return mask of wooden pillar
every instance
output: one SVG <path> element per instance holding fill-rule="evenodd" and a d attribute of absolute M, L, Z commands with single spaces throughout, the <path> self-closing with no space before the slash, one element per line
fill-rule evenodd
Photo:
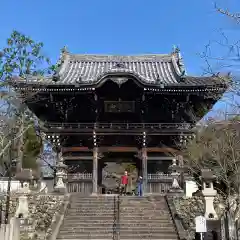
<path fill-rule="evenodd" d="M 94 195 L 98 193 L 98 149 L 99 148 L 95 147 L 93 149 L 93 169 L 92 174 L 93 172 L 92 177 L 93 188 L 92 192 Z"/>
<path fill-rule="evenodd" d="M 147 184 L 148 186 L 147 181 L 148 181 L 147 176 L 148 178 L 147 169 L 147 150 L 145 146 L 142 149 L 142 173 L 143 177 L 142 175 L 143 179 L 143 194 L 147 193 Z"/>

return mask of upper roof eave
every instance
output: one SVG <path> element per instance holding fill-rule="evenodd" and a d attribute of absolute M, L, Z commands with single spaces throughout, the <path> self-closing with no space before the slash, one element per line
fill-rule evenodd
<path fill-rule="evenodd" d="M 217 79 L 214 77 L 193 77 L 187 76 L 189 77 L 184 77 L 181 82 L 175 83 L 164 84 L 164 88 L 205 88 L 217 87 L 221 88 L 226 89 L 228 88 L 229 82 Z M 16 87 L 20 87 L 22 86 L 23 88 L 32 87 L 36 86 L 42 88 L 68 87 L 79 88 L 84 88 L 88 87 L 91 88 L 95 88 L 99 87 L 103 83 L 101 78 L 98 82 L 88 83 L 62 83 L 61 81 L 57 82 L 54 82 L 51 77 L 49 77 L 44 81 L 45 80 L 37 81 L 38 80 L 33 81 L 23 80 L 11 81 L 11 85 Z M 143 87 L 156 88 L 163 88 L 163 87 L 158 84 L 154 83 L 148 83 L 140 81 Z"/>

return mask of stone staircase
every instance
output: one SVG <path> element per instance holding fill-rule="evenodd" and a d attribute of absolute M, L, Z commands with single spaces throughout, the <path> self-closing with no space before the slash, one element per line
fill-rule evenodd
<path fill-rule="evenodd" d="M 117 219 L 117 205 L 113 196 L 84 197 L 75 193 L 71 198 L 69 209 L 67 211 L 57 239 L 74 240 L 85 240 L 96 239 L 100 240 L 115 239 L 133 240 L 133 239 L 176 240 L 178 239 L 174 225 L 170 216 L 167 204 L 164 197 L 150 197 L 152 198 L 144 197 L 120 197 L 120 212 L 119 216 L 120 224 L 120 237 L 116 239 L 115 223 Z"/>
<path fill-rule="evenodd" d="M 127 197 L 121 199 L 120 226 L 120 239 L 136 239 L 173 240 L 177 240 L 178 236 L 167 206 L 166 199 L 162 196 L 157 197 Z"/>
<path fill-rule="evenodd" d="M 79 194 L 72 194 L 70 201 L 70 205 L 65 215 L 64 220 L 59 232 L 57 239 L 71 240 L 75 240 L 106 239 L 113 239 L 114 208 L 114 196 L 93 196 L 85 197 Z"/>

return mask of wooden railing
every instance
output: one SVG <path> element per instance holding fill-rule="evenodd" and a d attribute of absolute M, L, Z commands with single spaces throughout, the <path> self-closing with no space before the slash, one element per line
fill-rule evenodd
<path fill-rule="evenodd" d="M 159 173 L 161 174 L 148 174 L 148 180 L 147 189 L 148 193 L 157 194 L 162 193 L 166 193 L 171 188 L 173 180 L 173 176 L 170 174 L 165 174 Z"/>
<path fill-rule="evenodd" d="M 153 181 L 157 180 L 155 181 L 168 180 L 172 180 L 172 178 L 171 174 L 168 174 L 156 173 L 154 174 L 150 174 L 146 175 L 148 176 L 148 181 Z M 69 173 L 68 176 L 69 177 L 73 180 L 91 180 L 92 178 L 92 173 L 75 173 L 73 174 Z"/>
<path fill-rule="evenodd" d="M 68 181 L 67 186 L 68 192 L 72 193 L 75 192 L 80 192 L 84 194 L 91 194 L 92 188 L 92 173 L 78 173 L 74 174 L 68 174 Z M 147 190 L 148 192 L 153 194 L 166 193 L 171 188 L 173 180 L 173 176 L 170 174 L 157 174 L 153 173 L 155 174 L 148 174 L 148 179 Z M 179 175 L 178 180 L 181 186 L 181 178 Z"/>
<path fill-rule="evenodd" d="M 167 180 L 172 180 L 172 175 L 170 174 L 158 173 L 154 173 L 156 174 L 148 174 L 148 181 L 160 181 L 165 180 L 169 181 Z"/>
<path fill-rule="evenodd" d="M 83 180 L 87 180 L 91 181 L 92 179 L 92 173 L 77 173 L 73 174 L 69 173 L 70 174 L 67 174 L 68 181 L 75 181 L 75 182 Z"/>
<path fill-rule="evenodd" d="M 149 129 L 175 129 L 186 130 L 190 129 L 194 127 L 194 124 L 190 123 L 49 123 L 49 122 L 45 124 L 45 127 L 49 129 L 55 128 L 60 129 L 107 129 L 126 130 Z"/>

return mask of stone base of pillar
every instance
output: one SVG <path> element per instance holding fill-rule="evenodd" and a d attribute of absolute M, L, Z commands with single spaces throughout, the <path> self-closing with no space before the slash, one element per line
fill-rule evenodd
<path fill-rule="evenodd" d="M 57 186 L 54 188 L 54 192 L 65 194 L 67 191 L 65 186 Z"/>
<path fill-rule="evenodd" d="M 18 200 L 18 205 L 15 215 L 18 219 L 20 215 L 22 217 L 20 218 L 27 219 L 29 212 L 28 201 L 28 197 L 26 196 L 20 196 Z"/>
<path fill-rule="evenodd" d="M 98 196 L 98 193 L 92 193 L 91 196 Z"/>
<path fill-rule="evenodd" d="M 184 191 L 185 190 L 174 188 L 170 188 L 169 191 L 171 193 L 183 193 Z"/>

